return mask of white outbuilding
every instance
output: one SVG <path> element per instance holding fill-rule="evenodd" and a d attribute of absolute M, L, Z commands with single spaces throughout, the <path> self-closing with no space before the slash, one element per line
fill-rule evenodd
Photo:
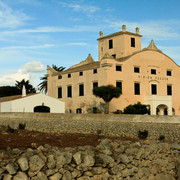
<path fill-rule="evenodd" d="M 0 112 L 40 112 L 59 113 L 65 113 L 65 103 L 57 99 L 41 93 L 31 94 L 26 94 L 25 90 L 22 90 L 22 95 L 9 96 L 0 98 Z"/>

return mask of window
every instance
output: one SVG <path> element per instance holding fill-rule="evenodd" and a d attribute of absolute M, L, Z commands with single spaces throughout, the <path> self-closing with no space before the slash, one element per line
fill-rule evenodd
<path fill-rule="evenodd" d="M 96 74 L 97 73 L 97 69 L 94 69 L 93 72 L 93 74 Z"/>
<path fill-rule="evenodd" d="M 58 87 L 58 98 L 62 98 L 62 87 Z"/>
<path fill-rule="evenodd" d="M 131 38 L 131 47 L 135 47 L 135 38 Z"/>
<path fill-rule="evenodd" d="M 157 93 L 157 85 L 155 84 L 151 84 L 151 93 L 152 95 L 156 95 Z"/>
<path fill-rule="evenodd" d="M 62 79 L 62 76 L 60 75 L 59 74 L 58 79 Z"/>
<path fill-rule="evenodd" d="M 167 95 L 172 95 L 172 86 L 171 85 L 167 85 Z"/>
<path fill-rule="evenodd" d="M 83 72 L 79 72 L 79 76 L 83 76 Z"/>
<path fill-rule="evenodd" d="M 136 73 L 140 73 L 140 68 L 138 67 L 134 67 L 134 72 Z"/>
<path fill-rule="evenodd" d="M 67 97 L 72 97 L 72 86 L 67 86 Z"/>
<path fill-rule="evenodd" d="M 93 88 L 98 87 L 98 82 L 93 82 Z"/>
<path fill-rule="evenodd" d="M 122 66 L 120 65 L 116 65 L 116 71 L 122 71 Z"/>
<path fill-rule="evenodd" d="M 109 49 L 112 49 L 113 47 L 113 40 L 109 40 Z"/>
<path fill-rule="evenodd" d="M 167 70 L 167 76 L 172 76 L 172 74 L 171 70 Z"/>
<path fill-rule="evenodd" d="M 112 56 L 115 60 L 116 58 L 116 54 L 113 54 Z"/>
<path fill-rule="evenodd" d="M 136 95 L 140 95 L 140 83 L 134 83 L 134 94 Z"/>
<path fill-rule="evenodd" d="M 116 87 L 120 88 L 121 90 L 122 93 L 122 82 L 118 81 L 120 82 L 117 81 L 116 83 Z"/>
<path fill-rule="evenodd" d="M 151 69 L 151 74 L 156 74 L 156 69 Z"/>
<path fill-rule="evenodd" d="M 81 108 L 77 108 L 76 111 L 77 114 L 81 114 L 82 113 L 82 109 Z"/>
<path fill-rule="evenodd" d="M 84 96 L 84 84 L 80 84 L 79 87 L 79 96 Z"/>
<path fill-rule="evenodd" d="M 68 78 L 71 78 L 71 74 L 68 74 Z"/>

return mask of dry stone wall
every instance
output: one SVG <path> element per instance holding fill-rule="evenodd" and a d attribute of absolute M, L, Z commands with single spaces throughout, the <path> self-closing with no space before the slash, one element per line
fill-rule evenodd
<path fill-rule="evenodd" d="M 103 139 L 97 147 L 83 146 L 76 148 L 70 148 L 60 149 L 47 145 L 36 147 L 34 143 L 32 147 L 25 150 L 15 149 L 7 149 L 6 151 L 0 150 L 0 179 L 7 180 L 84 180 L 174 180 L 180 178 L 180 144 L 150 141 L 131 142 L 129 141 L 111 141 L 107 139 Z"/>
<path fill-rule="evenodd" d="M 54 114 L 32 113 L 0 113 L 0 126 L 5 125 L 3 126 L 8 126 L 8 125 L 12 128 L 18 128 L 19 124 L 25 124 L 27 130 L 31 130 L 45 132 L 50 132 L 65 133 L 63 132 L 72 133 L 85 133 L 102 134 L 116 136 L 137 137 L 139 129 L 140 131 L 146 130 L 149 132 L 149 136 L 153 139 L 158 139 L 160 135 L 164 135 L 167 140 L 180 141 L 180 116 L 160 116 L 138 115 L 115 115 L 93 114 Z"/>

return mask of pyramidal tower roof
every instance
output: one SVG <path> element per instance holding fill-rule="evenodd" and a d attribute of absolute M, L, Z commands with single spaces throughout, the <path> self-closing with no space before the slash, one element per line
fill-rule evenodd
<path fill-rule="evenodd" d="M 159 50 L 156 46 L 153 40 L 151 40 L 151 42 L 147 48 L 148 49 L 155 50 Z"/>
<path fill-rule="evenodd" d="M 160 51 L 160 52 L 162 51 L 158 49 L 155 44 L 153 40 L 152 39 L 148 47 L 143 49 L 144 50 L 153 50 Z"/>

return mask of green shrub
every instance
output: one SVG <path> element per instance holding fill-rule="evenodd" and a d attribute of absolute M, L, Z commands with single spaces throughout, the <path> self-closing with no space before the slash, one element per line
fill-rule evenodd
<path fill-rule="evenodd" d="M 102 132 L 103 131 L 99 129 L 98 131 L 97 129 L 97 135 L 100 135 Z"/>
<path fill-rule="evenodd" d="M 120 114 L 124 113 L 120 110 L 117 110 L 112 113 L 114 114 Z"/>
<path fill-rule="evenodd" d="M 138 103 L 133 105 L 131 104 L 125 108 L 124 107 L 124 112 L 122 113 L 127 114 L 148 114 L 149 112 L 149 110 L 148 110 L 146 105 L 142 104 L 139 102 Z"/>
<path fill-rule="evenodd" d="M 138 138 L 142 139 L 146 139 L 148 136 L 148 131 L 147 130 L 141 131 L 139 129 L 138 134 Z"/>
<path fill-rule="evenodd" d="M 26 125 L 27 124 L 21 124 L 20 122 L 19 126 L 19 130 L 24 130 Z"/>
<path fill-rule="evenodd" d="M 8 125 L 8 127 L 7 132 L 10 133 L 14 133 L 16 130 L 12 128 Z"/>
<path fill-rule="evenodd" d="M 164 135 L 160 135 L 159 138 L 160 141 L 162 141 L 166 138 L 165 137 Z"/>

